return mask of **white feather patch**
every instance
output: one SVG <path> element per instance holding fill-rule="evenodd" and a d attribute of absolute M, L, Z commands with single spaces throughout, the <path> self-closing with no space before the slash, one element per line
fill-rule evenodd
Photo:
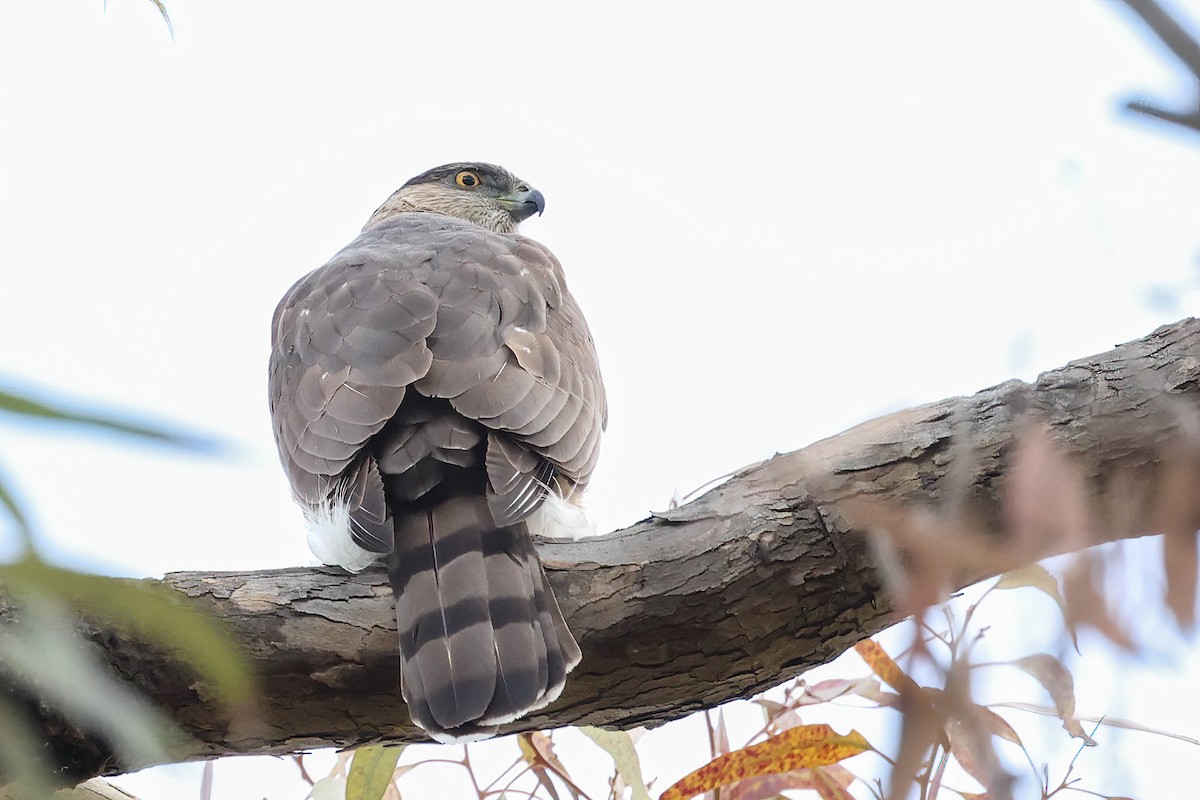
<path fill-rule="evenodd" d="M 550 539 L 577 540 L 591 536 L 595 536 L 597 532 L 595 524 L 588 519 L 584 509 L 550 491 L 536 510 L 528 516 L 525 520 L 532 535 Z"/>
<path fill-rule="evenodd" d="M 434 741 L 443 744 L 465 744 L 489 739 L 495 736 L 497 731 L 494 729 L 490 731 L 478 731 L 466 734 L 456 734 L 452 731 L 448 732 L 442 731 L 425 731 Z"/>
<path fill-rule="evenodd" d="M 308 545 L 314 556 L 324 564 L 340 566 L 351 572 L 360 571 L 375 561 L 378 555 L 360 547 L 351 539 L 350 512 L 348 504 L 326 501 L 314 510 L 305 509 L 304 515 L 308 531 Z"/>

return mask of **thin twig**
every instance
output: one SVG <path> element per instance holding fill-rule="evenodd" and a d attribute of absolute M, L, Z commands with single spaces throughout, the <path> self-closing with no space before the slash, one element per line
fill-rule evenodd
<path fill-rule="evenodd" d="M 1126 4 L 1145 24 L 1150 30 L 1180 61 L 1200 85 L 1200 43 L 1155 0 L 1123 0 Z M 1135 100 L 1125 103 L 1128 110 L 1200 132 L 1200 90 L 1193 102 L 1194 108 L 1182 111 L 1172 111 L 1142 100 Z"/>

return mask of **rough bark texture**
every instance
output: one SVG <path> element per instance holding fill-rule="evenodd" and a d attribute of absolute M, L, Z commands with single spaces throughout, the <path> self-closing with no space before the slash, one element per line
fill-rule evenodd
<path fill-rule="evenodd" d="M 1189 318 L 1113 350 L 1044 374 L 1033 384 L 1011 381 L 977 393 L 891 414 L 800 450 L 746 468 L 695 501 L 598 539 L 575 543 L 547 543 L 539 548 L 585 657 L 558 703 L 507 728 L 512 731 L 576 724 L 623 727 L 658 724 L 778 684 L 834 657 L 895 621 L 874 569 L 866 532 L 851 525 L 853 503 L 866 497 L 903 506 L 955 507 L 990 536 L 1001 536 L 999 492 L 1015 433 L 1032 413 L 1050 426 L 1064 451 L 1082 467 L 1094 505 L 1098 540 L 1145 534 L 1157 476 L 1165 457 L 1200 425 L 1200 322 Z M 262 675 L 261 726 L 231 742 L 226 717 L 185 672 L 136 643 L 96 636 L 120 671 L 168 710 L 198 741 L 188 758 L 238 753 L 283 753 L 316 747 L 418 739 L 399 696 L 395 625 L 388 582 L 382 568 L 352 576 L 333 569 L 300 568 L 252 573 L 175 573 L 164 582 L 206 605 L 237 631 Z M 987 576 L 965 573 L 962 585 Z"/>

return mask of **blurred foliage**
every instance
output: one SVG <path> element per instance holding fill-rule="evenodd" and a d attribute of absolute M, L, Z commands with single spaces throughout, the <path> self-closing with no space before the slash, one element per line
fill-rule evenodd
<path fill-rule="evenodd" d="M 58 716 L 80 730 L 102 738 L 120 763 L 136 767 L 170 760 L 172 750 L 185 742 L 184 736 L 160 710 L 118 678 L 77 630 L 81 618 L 111 634 L 132 637 L 160 647 L 190 666 L 211 693 L 233 709 L 244 708 L 252 701 L 253 685 L 248 666 L 230 633 L 178 594 L 156 583 L 100 576 L 48 564 L 38 555 L 35 530 L 8 478 L 0 474 L 0 502 L 22 547 L 18 560 L 0 566 L 0 608 L 8 611 L 0 630 L 0 678 L 6 691 L 0 695 L 0 758 L 9 797 L 44 797 L 60 779 L 64 765 L 48 763 L 42 725 L 31 716 L 31 707 Z M 130 440 L 149 441 L 195 452 L 214 452 L 218 447 L 210 440 L 109 415 L 75 410 L 7 389 L 0 389 L 0 410 L 18 418 L 104 430 Z"/>
<path fill-rule="evenodd" d="M 854 648 L 869 670 L 868 674 L 809 683 L 802 678 L 761 697 L 753 701 L 761 710 L 763 724 L 738 747 L 731 747 L 723 710 L 704 712 L 711 750 L 706 764 L 697 753 L 698 768 L 656 796 L 661 800 L 682 800 L 703 795 L 714 800 L 782 800 L 784 791 L 831 800 L 910 798 L 914 787 L 920 800 L 954 797 L 974 800 L 1012 798 L 1018 781 L 1010 765 L 1026 763 L 1033 788 L 1020 796 L 1049 800 L 1069 795 L 1129 800 L 1103 791 L 1077 774 L 1077 761 L 1085 749 L 1102 747 L 1100 728 L 1135 730 L 1200 745 L 1196 739 L 1114 718 L 1078 715 L 1071 672 L 1062 659 L 1046 653 L 1031 653 L 1006 662 L 972 662 L 973 647 L 997 621 L 986 619 L 987 599 L 997 592 L 1025 589 L 1038 591 L 1061 604 L 1060 579 L 1036 564 L 1007 573 L 992 581 L 972 604 L 953 602 L 929 609 L 943 620 L 939 628 L 915 621 L 913 644 L 897 659 L 871 639 Z M 580 728 L 612 758 L 613 769 L 603 790 L 581 784 L 572 773 L 570 763 L 591 761 L 592 756 L 577 749 L 562 759 L 555 753 L 554 731 L 515 734 L 516 756 L 503 773 L 485 777 L 471 761 L 472 745 L 463 745 L 460 758 L 444 757 L 445 746 L 435 756 L 398 766 L 402 748 L 371 745 L 341 756 L 330 774 L 310 783 L 312 800 L 402 800 L 400 777 L 449 765 L 465 771 L 478 800 L 521 797 L 533 800 L 649 800 L 651 795 L 635 748 L 642 733 Z M 897 715 L 902 731 L 896 753 L 881 753 L 856 730 L 842 735 L 828 725 L 806 723 L 803 717 L 818 706 L 847 706 L 885 710 Z M 1016 669 L 1032 676 L 1054 705 L 1012 700 L 980 704 L 971 697 L 969 676 L 990 669 Z M 1027 714 L 1057 717 L 1065 735 L 1080 742 L 1058 765 L 1039 759 L 1020 732 Z M 870 752 L 890 768 L 889 786 L 841 762 Z M 941 678 L 925 686 L 911 676 L 919 670 Z M 1072 639 L 1069 622 L 1063 623 L 1065 642 Z M 953 784 L 972 780 L 981 790 Z M 1017 712 L 1012 722 L 998 711 Z"/>
<path fill-rule="evenodd" d="M 990 597 L 1023 590 L 1051 599 L 1063 626 L 1055 645 L 1064 653 L 1079 652 L 1078 630 L 1088 628 L 1128 652 L 1145 652 L 1150 645 L 1131 630 L 1153 610 L 1123 602 L 1121 584 L 1106 573 L 1108 561 L 1096 549 L 1088 484 L 1077 463 L 1063 454 L 1044 425 L 1028 424 L 1009 453 L 1001 501 L 1005 522 L 1003 536 L 978 534 L 964 517 L 891 501 L 866 500 L 858 511 L 879 539 L 879 556 L 894 608 L 912 618 L 913 644 L 897 659 L 872 639 L 854 647 L 871 674 L 807 684 L 802 678 L 784 689 L 783 701 L 758 698 L 764 724 L 740 748 L 731 748 L 723 712 L 705 712 L 710 742 L 709 759 L 659 795 L 661 800 L 683 800 L 701 795 L 717 800 L 771 800 L 785 791 L 808 791 L 825 800 L 861 797 L 896 800 L 916 794 L 922 800 L 950 797 L 1012 800 L 1023 762 L 1028 765 L 1035 792 L 1021 795 L 1048 800 L 1071 793 L 1116 798 L 1084 784 L 1075 767 L 1082 751 L 1100 745 L 1097 733 L 1103 726 L 1142 731 L 1200 745 L 1197 740 L 1124 720 L 1081 716 L 1076 709 L 1074 678 L 1066 662 L 1047 652 L 1022 652 L 996 662 L 978 662 L 973 655 L 985 632 L 1005 623 L 982 621 Z M 650 797 L 631 733 L 583 730 L 610 755 L 614 767 L 604 795 L 581 786 L 556 750 L 552 732 L 516 734 L 517 756 L 504 772 L 486 781 L 477 773 L 466 745 L 461 759 L 436 757 L 398 767 L 387 749 L 364 749 L 351 766 L 349 782 L 334 774 L 314 784 L 313 798 L 333 797 L 362 773 L 346 797 L 355 800 L 401 800 L 400 775 L 437 764 L 455 765 L 466 771 L 479 800 L 517 796 L 550 800 L 620 800 Z M 1164 532 L 1164 558 L 1144 582 L 1163 586 L 1159 607 L 1183 633 L 1191 631 L 1197 594 L 1196 541 L 1200 517 L 1200 443 L 1181 439 L 1156 469 L 1155 507 L 1147 512 L 1152 529 Z M 804 721 L 810 707 L 848 702 L 898 713 L 901 732 L 895 753 L 882 753 L 859 733 Z M 1029 748 L 1016 726 L 1000 710 L 1058 718 L 1066 736 L 1080 743 L 1068 763 L 1054 769 Z M 1048 706 L 1018 696 L 983 705 L 972 695 L 972 679 L 986 669 L 1024 672 L 1053 704 Z M 965 609 L 948 601 L 964 574 L 998 574 Z M 887 762 L 887 781 L 871 781 L 842 762 L 870 752 Z M 1062 559 L 1060 577 L 1032 560 L 1038 553 L 1080 551 Z M 952 785 L 972 780 L 980 789 Z M 914 675 L 934 676 L 923 684 Z"/>

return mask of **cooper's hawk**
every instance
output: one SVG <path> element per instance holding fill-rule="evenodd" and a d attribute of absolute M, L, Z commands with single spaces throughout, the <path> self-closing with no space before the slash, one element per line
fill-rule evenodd
<path fill-rule="evenodd" d="M 458 162 L 432 169 L 408 181 L 374 213 L 357 239 L 292 287 L 274 313 L 269 378 L 270 408 L 281 461 L 308 522 L 310 547 L 321 561 L 357 571 L 385 554 L 396 602 L 401 658 L 401 689 L 414 721 L 441 741 L 478 736 L 555 700 L 580 656 L 531 542 L 530 534 L 570 535 L 587 527 L 576 501 L 592 474 L 608 412 L 593 342 L 582 314 L 567 289 L 560 264 L 545 246 L 515 233 L 518 223 L 544 208 L 544 196 L 499 166 Z"/>

